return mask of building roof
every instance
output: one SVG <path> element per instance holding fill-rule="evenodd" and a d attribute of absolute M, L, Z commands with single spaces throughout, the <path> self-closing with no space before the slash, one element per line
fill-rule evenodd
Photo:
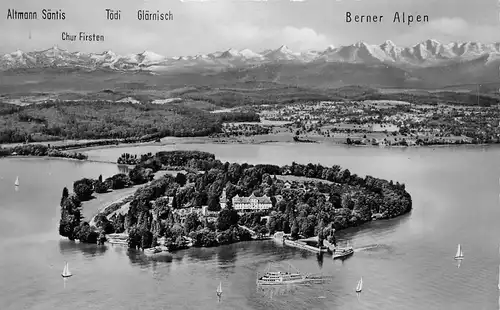
<path fill-rule="evenodd" d="M 268 204 L 272 203 L 270 197 L 266 195 L 259 197 L 256 196 L 252 193 L 253 194 L 248 197 L 239 197 L 237 194 L 234 198 L 233 196 L 232 202 L 235 203 L 250 203 L 252 198 L 257 200 L 259 204 Z"/>

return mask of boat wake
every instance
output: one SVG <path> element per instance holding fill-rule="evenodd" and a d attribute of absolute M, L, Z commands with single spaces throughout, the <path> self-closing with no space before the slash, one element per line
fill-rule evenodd
<path fill-rule="evenodd" d="M 367 251 L 375 251 L 377 247 L 378 249 L 380 246 L 379 244 L 375 244 L 373 245 L 369 245 L 358 248 L 357 247 L 354 251 L 356 252 Z"/>
<path fill-rule="evenodd" d="M 364 247 L 355 248 L 355 252 L 375 252 L 380 253 L 387 252 L 392 253 L 393 251 L 393 247 L 383 244 L 371 244 L 373 245 L 362 246 Z"/>

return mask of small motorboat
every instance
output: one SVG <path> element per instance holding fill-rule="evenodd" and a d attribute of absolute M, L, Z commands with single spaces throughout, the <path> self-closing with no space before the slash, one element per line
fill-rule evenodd
<path fill-rule="evenodd" d="M 333 252 L 333 259 L 338 259 L 345 258 L 353 254 L 354 253 L 354 249 L 352 247 L 349 247 L 345 248 L 336 248 Z"/>
<path fill-rule="evenodd" d="M 163 246 L 157 246 L 155 247 L 144 249 L 144 254 L 149 255 L 154 255 L 158 254 L 165 255 L 171 255 L 169 251 L 168 253 L 168 248 Z"/>

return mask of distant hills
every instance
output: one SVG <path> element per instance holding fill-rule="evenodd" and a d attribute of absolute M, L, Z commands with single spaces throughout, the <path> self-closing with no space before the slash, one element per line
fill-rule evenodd
<path fill-rule="evenodd" d="M 88 73 L 101 72 L 136 72 L 154 75 L 170 75 L 182 77 L 184 84 L 199 84 L 209 77 L 229 83 L 238 82 L 268 82 L 309 87 L 334 88 L 349 85 L 368 85 L 373 87 L 414 88 L 442 88 L 453 85 L 468 84 L 488 84 L 500 82 L 500 43 L 487 44 L 476 42 L 456 42 L 445 44 L 430 39 L 410 47 L 400 47 L 389 41 L 376 46 L 362 42 L 340 47 L 330 46 L 323 50 L 316 50 L 299 53 L 291 50 L 285 45 L 278 48 L 257 52 L 247 49 L 239 50 L 233 49 L 201 55 L 172 57 L 166 57 L 150 51 L 123 56 L 110 51 L 99 53 L 90 53 L 72 52 L 56 47 L 40 51 L 25 52 L 20 50 L 0 56 L 0 69 L 3 75 L 44 71 L 56 72 L 67 71 L 76 71 Z"/>

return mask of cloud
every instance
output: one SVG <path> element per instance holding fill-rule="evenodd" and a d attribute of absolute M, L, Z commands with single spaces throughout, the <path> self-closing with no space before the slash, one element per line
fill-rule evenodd
<path fill-rule="evenodd" d="M 500 34 L 498 31 L 498 26 L 482 25 L 476 25 L 468 23 L 466 20 L 456 17 L 452 18 L 444 17 L 416 27 L 411 31 L 397 37 L 394 41 L 403 45 L 411 45 L 430 38 L 445 42 L 446 41 L 479 41 L 484 43 L 500 41 Z"/>
<path fill-rule="evenodd" d="M 310 28 L 297 28 L 288 26 L 283 29 L 282 32 L 285 44 L 292 46 L 296 46 L 300 50 L 304 50 L 322 48 L 326 48 L 330 43 L 328 39 L 325 35 L 317 33 L 316 31 Z"/>
<path fill-rule="evenodd" d="M 228 27 L 221 27 L 222 29 L 217 30 L 218 39 L 223 41 L 223 45 L 239 48 L 243 48 L 247 47 L 258 51 L 264 49 L 278 47 L 283 44 L 287 45 L 293 50 L 301 51 L 320 48 L 325 48 L 331 43 L 326 36 L 316 32 L 314 29 L 306 27 L 299 28 L 291 26 L 268 28 L 265 29 L 251 24 L 234 24 Z"/>

